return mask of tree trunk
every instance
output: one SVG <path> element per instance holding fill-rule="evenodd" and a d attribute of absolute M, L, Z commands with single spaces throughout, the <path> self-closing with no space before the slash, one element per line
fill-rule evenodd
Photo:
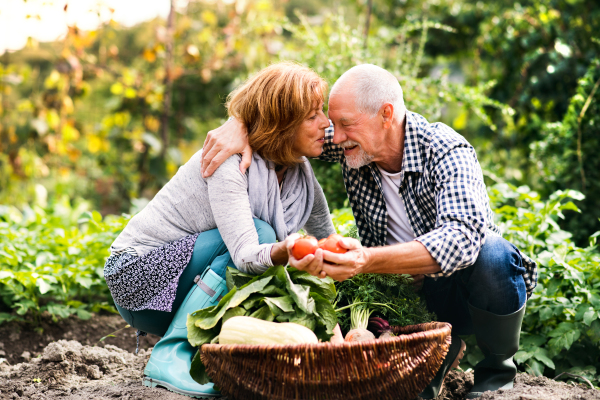
<path fill-rule="evenodd" d="M 174 0 L 171 0 L 170 5 L 170 11 L 167 22 L 167 33 L 165 41 L 166 52 L 165 63 L 165 75 L 163 83 L 165 87 L 163 102 L 163 111 L 161 119 L 161 132 L 162 146 L 161 155 L 164 159 L 169 143 L 169 129 L 168 129 L 171 104 L 172 90 L 172 67 L 174 32 L 174 19 L 175 15 Z"/>
<path fill-rule="evenodd" d="M 370 26 L 370 22 L 372 10 L 372 0 L 368 0 L 367 5 L 367 13 L 365 25 L 364 42 L 363 46 L 365 50 L 367 49 L 368 45 L 368 38 Z"/>

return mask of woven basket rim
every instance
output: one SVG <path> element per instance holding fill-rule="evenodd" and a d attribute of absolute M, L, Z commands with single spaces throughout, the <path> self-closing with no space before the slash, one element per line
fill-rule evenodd
<path fill-rule="evenodd" d="M 328 348 L 359 347 L 367 345 L 388 345 L 397 342 L 399 343 L 413 341 L 416 336 L 421 340 L 429 340 L 445 336 L 450 336 L 451 332 L 451 324 L 444 322 L 432 322 L 428 323 L 407 326 L 415 329 L 415 332 L 404 334 L 400 334 L 396 336 L 382 340 L 378 339 L 374 339 L 360 342 L 354 342 L 332 343 L 328 342 L 293 344 L 263 344 L 259 345 L 237 344 L 203 344 L 201 348 L 213 351 L 224 351 L 232 349 L 240 351 L 249 350 L 290 349 L 307 349 L 307 350 Z M 397 329 L 402 327 L 393 327 Z"/>

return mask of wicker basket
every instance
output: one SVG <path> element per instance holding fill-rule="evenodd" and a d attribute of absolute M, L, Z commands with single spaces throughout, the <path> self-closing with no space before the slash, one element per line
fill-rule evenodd
<path fill-rule="evenodd" d="M 291 399 L 378 399 L 414 399 L 432 380 L 440 366 L 449 348 L 451 324 L 433 322 L 405 327 L 395 327 L 393 332 L 399 335 L 390 339 L 348 343 L 334 345 L 329 343 L 298 345 L 226 345 L 208 344 L 202 346 L 202 359 L 208 373 L 224 395 L 237 400 L 264 399 L 286 400 Z"/>

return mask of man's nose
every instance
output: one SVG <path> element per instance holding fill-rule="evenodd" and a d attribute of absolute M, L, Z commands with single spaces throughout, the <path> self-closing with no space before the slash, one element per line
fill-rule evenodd
<path fill-rule="evenodd" d="M 343 133 L 341 129 L 337 128 L 334 129 L 333 143 L 337 145 L 347 140 L 347 136 Z"/>

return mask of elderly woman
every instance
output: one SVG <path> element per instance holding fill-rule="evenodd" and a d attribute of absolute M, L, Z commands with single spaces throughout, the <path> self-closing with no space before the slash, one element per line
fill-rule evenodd
<path fill-rule="evenodd" d="M 202 150 L 195 154 L 157 194 L 149 204 L 133 218 L 111 246 L 111 255 L 105 264 L 105 277 L 119 312 L 128 323 L 139 330 L 163 336 L 154 348 L 144 372 L 144 385 L 153 387 L 159 385 L 179 393 L 192 396 L 213 397 L 220 395 L 211 384 L 201 385 L 192 380 L 188 372 L 195 349 L 188 344 L 186 322 L 188 313 L 216 304 L 227 291 L 224 278 L 227 266 L 234 266 L 243 272 L 259 274 L 272 265 L 287 264 L 289 235 L 303 228 L 312 235 L 322 239 L 335 232 L 324 195 L 306 158 L 320 155 L 329 122 L 322 109 L 327 86 L 323 79 L 308 68 L 290 63 L 279 63 L 264 69 L 230 94 L 227 104 L 229 114 L 248 126 L 249 143 L 254 151 L 251 167 L 244 175 L 239 171 L 240 155 L 231 156 L 210 178 L 203 178 L 200 171 Z"/>

